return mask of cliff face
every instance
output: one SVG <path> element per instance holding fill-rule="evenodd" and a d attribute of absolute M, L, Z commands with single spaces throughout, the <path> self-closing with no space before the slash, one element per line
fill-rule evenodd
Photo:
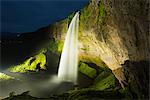
<path fill-rule="evenodd" d="M 80 15 L 80 25 L 79 38 L 80 44 L 79 46 L 81 58 L 84 57 L 90 61 L 90 58 L 94 56 L 94 57 L 99 58 L 112 70 L 114 70 L 120 67 L 126 60 L 135 61 L 148 60 L 149 57 L 148 52 L 149 48 L 148 39 L 148 6 L 148 1 L 138 0 L 140 1 L 130 0 L 121 0 L 123 1 L 116 0 L 112 1 L 108 0 L 92 0 L 88 6 L 81 10 Z M 58 22 L 50 26 L 51 33 L 56 40 L 64 40 L 68 25 L 73 14 L 66 19 L 60 22 Z"/>
<path fill-rule="evenodd" d="M 116 90 L 117 85 L 114 76 L 118 79 L 120 84 L 124 89 L 123 94 L 127 93 L 131 98 L 148 98 L 149 76 L 149 48 L 149 43 L 148 16 L 148 0 L 91 0 L 84 8 L 80 10 L 79 31 L 79 71 L 84 76 L 80 77 L 84 82 L 83 86 L 87 85 L 91 85 L 92 88 L 102 90 L 108 89 L 112 89 Z M 39 55 L 29 58 L 25 63 L 15 67 L 12 70 L 15 72 L 25 71 L 31 70 L 31 65 L 34 72 L 38 63 L 40 62 L 44 64 L 42 68 L 47 67 L 47 70 L 57 72 L 57 68 L 59 63 L 59 59 L 65 38 L 68 27 L 75 13 L 73 13 L 65 19 L 48 26 L 40 29 L 33 33 L 21 35 L 19 39 L 23 41 L 23 45 L 31 45 L 32 50 L 36 48 L 32 46 L 42 44 L 48 41 L 48 45 L 44 45 L 47 49 Z M 29 51 L 23 55 L 29 54 Z M 38 41 L 40 43 L 35 43 Z M 42 55 L 43 57 L 39 56 Z"/>
<path fill-rule="evenodd" d="M 112 71 L 123 87 L 127 84 L 126 82 L 126 78 L 124 69 L 130 70 L 132 74 L 135 72 L 137 73 L 132 76 L 138 77 L 136 81 L 140 81 L 137 72 L 139 72 L 145 77 L 149 77 L 144 75 L 146 69 L 143 66 L 143 64 L 139 64 L 139 68 L 131 62 L 141 62 L 146 61 L 148 66 L 149 52 L 149 46 L 148 17 L 148 0 L 91 0 L 89 4 L 84 8 L 80 11 L 80 15 L 79 38 L 79 51 L 80 61 L 92 63 L 94 63 L 100 67 L 107 67 L 112 70 Z M 59 41 L 63 42 L 66 34 L 69 23 L 74 14 L 74 13 L 69 16 L 69 17 L 62 21 L 61 21 L 49 26 L 50 31 L 50 35 L 56 40 L 54 41 Z M 131 66 L 127 65 L 128 60 L 131 64 Z M 136 82 L 139 83 L 141 86 L 141 82 Z M 147 84 L 146 81 L 145 84 Z"/>
<path fill-rule="evenodd" d="M 149 68 L 148 69 L 149 51 L 149 40 L 148 21 L 148 1 L 146 0 L 120 0 L 122 1 L 116 0 L 111 1 L 109 0 L 105 0 L 105 6 L 107 14 L 106 26 L 106 30 L 108 34 L 108 42 L 109 40 L 111 44 L 112 43 L 109 47 L 112 51 L 113 52 L 116 59 L 122 66 L 123 63 L 126 67 L 125 68 L 126 70 L 130 70 L 130 75 L 128 76 L 134 76 L 135 80 L 138 84 L 139 85 L 139 89 L 143 90 L 144 87 L 145 89 L 144 91 L 146 91 L 146 87 L 148 88 L 148 79 L 149 75 L 147 75 Z M 117 78 L 117 79 L 121 79 L 123 75 L 120 74 L 120 69 L 118 69 L 113 71 L 113 72 Z M 105 41 L 109 44 L 107 41 L 107 37 Z M 140 78 L 144 77 L 143 78 L 143 79 Z"/>
<path fill-rule="evenodd" d="M 88 6 L 81 10 L 80 15 L 80 26 L 79 37 L 80 45 L 79 43 L 80 54 L 81 60 L 86 60 L 90 62 L 93 62 L 100 66 L 102 65 L 98 63 L 98 62 L 102 60 L 111 70 L 114 70 L 123 66 L 121 66 L 122 63 L 123 65 L 126 60 L 135 61 L 148 60 L 149 55 L 148 54 L 148 48 L 149 50 L 148 43 L 148 14 L 147 10 L 148 2 L 141 0 L 138 1 L 124 0 L 121 1 L 117 0 L 112 1 L 108 0 L 92 0 Z M 55 23 L 55 24 L 50 26 L 51 32 L 56 40 L 64 40 L 65 34 L 67 30 L 68 24 L 70 21 L 70 17 L 74 16 L 72 15 L 66 19 L 60 22 Z M 96 58 L 96 62 L 92 60 Z"/>

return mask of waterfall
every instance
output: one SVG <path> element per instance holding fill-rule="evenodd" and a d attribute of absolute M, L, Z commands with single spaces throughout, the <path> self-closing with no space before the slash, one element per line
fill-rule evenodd
<path fill-rule="evenodd" d="M 77 84 L 78 67 L 78 35 L 79 19 L 79 12 L 77 12 L 73 18 L 69 26 L 69 28 L 66 35 L 64 45 L 62 52 L 60 61 L 59 65 L 58 74 L 58 78 L 63 81 L 72 82 L 75 84 Z"/>

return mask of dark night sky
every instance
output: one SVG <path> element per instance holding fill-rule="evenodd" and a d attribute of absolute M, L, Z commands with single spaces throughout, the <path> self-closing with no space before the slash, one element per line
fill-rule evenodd
<path fill-rule="evenodd" d="M 11 32 L 15 33 L 20 32 L 20 33 L 27 32 L 31 32 L 36 30 L 39 28 L 49 25 L 49 24 L 64 18 L 71 13 L 71 12 L 76 11 L 84 7 L 89 1 L 90 0 L 1 0 L 1 32 Z"/>

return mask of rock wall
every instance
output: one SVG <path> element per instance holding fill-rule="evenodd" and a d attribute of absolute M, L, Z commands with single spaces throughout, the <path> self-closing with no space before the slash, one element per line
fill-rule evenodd
<path fill-rule="evenodd" d="M 91 0 L 89 4 L 90 5 L 85 6 L 80 12 L 79 41 L 79 53 L 80 61 L 87 62 L 95 63 L 97 66 L 102 67 L 107 67 L 112 70 L 112 71 L 122 86 L 127 85 L 125 73 L 123 65 L 127 61 L 133 62 L 148 61 L 149 59 L 149 38 L 148 21 L 149 23 L 148 14 L 148 4 L 149 6 L 148 0 Z M 50 31 L 51 30 L 50 34 L 53 38 L 54 36 L 55 41 L 64 41 L 66 32 L 70 22 L 74 14 L 73 12 L 69 17 L 61 21 L 49 26 Z M 128 66 L 127 69 L 133 68 L 130 67 L 134 67 L 134 71 L 135 72 L 141 68 L 142 68 L 142 63 L 141 66 L 136 68 L 136 66 Z M 139 75 L 133 75 L 138 78 Z M 132 74 L 133 70 L 130 70 Z"/>
<path fill-rule="evenodd" d="M 84 83 L 83 86 L 87 85 L 88 86 L 92 84 L 94 88 L 102 90 L 112 87 L 117 87 L 115 77 L 116 77 L 123 88 L 125 88 L 126 93 L 131 94 L 131 97 L 136 98 L 148 98 L 149 80 L 149 61 L 150 57 L 149 53 L 150 49 L 149 47 L 150 43 L 149 32 L 149 27 L 148 8 L 149 4 L 148 0 L 90 0 L 88 5 L 87 5 L 82 9 L 80 10 L 79 31 L 79 57 L 80 63 L 84 63 L 78 66 L 82 76 L 81 79 Z M 38 41 L 45 40 L 49 43 L 44 46 L 48 49 L 44 56 L 44 60 L 39 59 L 48 65 L 47 68 L 50 72 L 57 73 L 57 67 L 59 62 L 59 58 L 63 45 L 69 24 L 74 16 L 75 12 L 65 18 L 65 19 L 40 29 L 35 32 L 27 34 L 20 36 L 19 40 L 23 40 L 23 46 L 25 45 L 27 46 L 33 44 L 30 51 L 34 52 L 33 51 L 33 47 L 35 44 L 39 45 L 39 43 L 43 45 L 43 42 L 35 43 Z M 21 64 L 25 67 L 20 66 L 13 69 L 21 68 L 21 71 L 31 70 L 31 66 L 30 67 L 27 61 L 27 65 Z M 37 66 L 32 66 L 33 69 Z M 44 61 L 48 59 L 47 63 Z M 34 41 L 28 41 L 32 39 Z M 41 56 L 37 57 L 41 59 Z M 110 71 L 107 71 L 109 67 Z M 24 54 L 25 56 L 28 52 Z M 89 81 L 86 79 L 90 79 Z M 31 59 L 27 60 L 30 61 Z"/>
<path fill-rule="evenodd" d="M 85 60 L 86 59 L 90 61 L 93 57 L 103 61 L 110 69 L 114 70 L 120 67 L 127 60 L 135 61 L 148 60 L 149 58 L 148 52 L 149 48 L 148 39 L 149 34 L 148 31 L 148 1 L 144 0 L 137 0 L 139 1 L 133 0 L 91 0 L 89 4 L 84 8 L 80 11 L 80 21 L 79 42 L 80 40 L 79 46 L 81 59 Z M 69 25 L 69 23 L 74 14 L 74 13 L 64 20 L 60 22 L 56 22 L 55 24 L 51 25 L 50 26 L 51 32 L 56 40 L 60 40 L 63 41 L 65 37 L 65 34 Z M 97 63 L 99 62 L 94 62 Z"/>

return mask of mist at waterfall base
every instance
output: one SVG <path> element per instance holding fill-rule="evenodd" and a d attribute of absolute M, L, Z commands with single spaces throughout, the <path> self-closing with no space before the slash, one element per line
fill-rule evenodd
<path fill-rule="evenodd" d="M 31 79 L 35 77 L 30 77 L 30 78 L 25 75 L 21 74 L 18 74 L 19 78 L 17 76 L 18 80 L 12 81 L 11 82 L 9 85 L 10 86 L 1 87 L 0 92 L 1 97 L 5 98 L 6 97 L 10 94 L 8 93 L 14 92 L 16 94 L 20 94 L 24 92 L 29 91 L 29 93 L 31 96 L 40 97 L 48 97 L 53 94 L 62 93 L 65 91 L 66 91 L 73 88 L 73 84 L 68 82 L 62 82 L 62 81 L 58 79 L 57 75 L 53 75 L 49 76 L 49 78 L 44 79 L 46 80 L 36 79 Z M 20 79 L 23 79 L 21 82 Z"/>
<path fill-rule="evenodd" d="M 28 93 L 32 96 L 39 97 L 48 97 L 51 95 L 49 94 L 63 93 L 63 92 L 74 88 L 74 84 L 75 86 L 77 84 L 78 68 L 77 70 L 78 64 L 78 32 L 79 16 L 79 12 L 77 12 L 73 18 L 69 26 L 69 28 L 67 32 L 64 44 L 59 65 L 58 74 L 56 73 L 52 75 L 49 74 L 44 76 L 42 73 L 38 72 L 39 75 L 42 75 L 43 75 L 44 79 L 38 77 L 37 78 L 38 74 L 35 79 L 34 76 L 29 74 L 29 75 L 18 73 L 13 73 L 6 71 L 2 71 L 6 74 L 17 78 L 18 79 L 18 83 L 17 81 L 11 85 L 6 87 L 1 87 L 4 89 L 0 89 L 0 90 L 4 90 L 1 95 L 4 97 L 8 96 L 9 93 L 13 91 L 14 92 L 17 94 L 19 94 L 26 91 L 31 91 Z M 23 82 L 19 82 L 19 80 L 23 80 Z M 43 76 L 40 76 L 41 77 Z"/>

